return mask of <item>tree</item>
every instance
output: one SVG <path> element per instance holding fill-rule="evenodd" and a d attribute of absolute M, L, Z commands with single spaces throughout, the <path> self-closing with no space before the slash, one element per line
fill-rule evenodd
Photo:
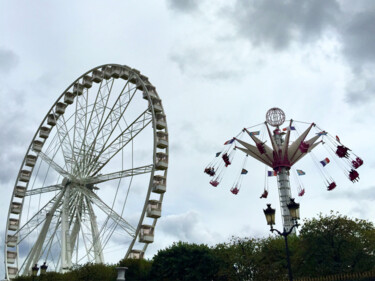
<path fill-rule="evenodd" d="M 152 261 L 148 260 L 140 259 L 124 259 L 119 262 L 119 266 L 122 267 L 127 267 L 126 274 L 126 280 L 129 281 L 146 281 L 150 280 L 150 273 L 152 265 Z"/>
<path fill-rule="evenodd" d="M 351 219 L 346 216 L 331 212 L 327 217 L 320 214 L 318 218 L 305 221 L 300 233 L 299 270 L 301 275 L 308 276 L 321 276 L 340 273 L 347 273 L 368 271 L 375 267 L 375 229 L 372 223 L 364 220 L 356 219 Z"/>
<path fill-rule="evenodd" d="M 242 238 L 236 237 L 232 237 L 229 243 L 222 243 L 218 244 L 213 248 L 213 252 L 215 256 L 219 259 L 220 265 L 219 270 L 217 274 L 217 280 L 240 281 L 249 280 L 253 280 L 255 274 L 257 270 L 256 258 L 259 245 L 259 239 Z"/>
<path fill-rule="evenodd" d="M 207 280 L 213 280 L 219 268 L 219 263 L 217 258 L 213 254 L 211 249 L 206 245 L 191 244 L 180 242 L 172 244 L 172 246 L 163 250 L 159 250 L 158 252 L 154 257 L 151 272 L 151 280 L 160 281 L 194 281 L 198 280 L 202 281 Z"/>

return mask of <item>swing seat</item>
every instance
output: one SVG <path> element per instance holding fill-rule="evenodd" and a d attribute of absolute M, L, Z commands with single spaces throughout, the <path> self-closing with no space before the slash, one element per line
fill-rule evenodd
<path fill-rule="evenodd" d="M 349 173 L 349 179 L 353 182 L 357 182 L 359 179 L 359 173 L 355 170 L 352 169 Z"/>
<path fill-rule="evenodd" d="M 307 153 L 310 146 L 309 143 L 302 141 L 300 144 L 299 148 L 302 153 Z"/>
<path fill-rule="evenodd" d="M 265 147 L 264 149 L 264 144 L 262 143 L 256 143 L 256 146 L 258 150 L 260 153 L 261 154 L 265 154 L 266 152 Z"/>
<path fill-rule="evenodd" d="M 229 157 L 227 153 L 225 153 L 222 157 L 222 158 L 224 162 L 226 167 L 229 167 L 227 166 L 231 165 L 231 163 L 229 159 Z"/>
<path fill-rule="evenodd" d="M 215 172 L 213 167 L 207 167 L 209 168 L 205 168 L 204 173 L 209 174 L 207 175 L 214 176 L 215 174 Z"/>
<path fill-rule="evenodd" d="M 236 187 L 235 187 L 230 190 L 233 194 L 237 195 L 239 191 L 240 190 Z"/>
<path fill-rule="evenodd" d="M 220 183 L 216 180 L 212 180 L 214 181 L 210 181 L 210 184 L 215 187 L 217 187 L 219 184 Z"/>
<path fill-rule="evenodd" d="M 364 165 L 363 164 L 363 160 L 361 158 L 357 157 L 356 160 L 356 161 L 359 165 L 360 166 Z"/>
<path fill-rule="evenodd" d="M 360 165 L 357 161 L 353 160 L 352 162 L 352 166 L 355 170 L 356 169 L 360 167 Z"/>
<path fill-rule="evenodd" d="M 260 198 L 267 198 L 268 196 L 268 191 L 266 190 L 265 189 Z"/>
<path fill-rule="evenodd" d="M 346 159 L 349 155 L 348 150 L 350 149 L 342 145 L 339 146 L 337 146 L 336 155 L 337 153 L 338 157 L 343 158 L 345 157 Z"/>
<path fill-rule="evenodd" d="M 333 182 L 329 184 L 327 188 L 328 191 L 330 191 L 334 189 L 335 187 L 336 189 L 336 184 L 337 183 Z"/>
<path fill-rule="evenodd" d="M 305 193 L 305 189 L 302 189 L 298 194 L 298 196 L 302 197 Z"/>

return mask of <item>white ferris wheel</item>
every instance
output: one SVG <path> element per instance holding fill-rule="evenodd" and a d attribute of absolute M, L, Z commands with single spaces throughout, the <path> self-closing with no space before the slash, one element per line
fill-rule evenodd
<path fill-rule="evenodd" d="M 97 67 L 87 72 L 74 81 L 59 97 L 47 113 L 36 132 L 22 162 L 13 190 L 6 223 L 5 244 L 5 268 L 7 281 L 19 275 L 29 274 L 33 265 L 47 263 L 49 270 L 64 272 L 75 264 L 115 262 L 122 258 L 142 258 L 148 246 L 154 239 L 154 230 L 157 220 L 161 215 L 163 195 L 166 190 L 166 182 L 168 163 L 168 133 L 165 113 L 160 99 L 155 88 L 146 77 L 137 70 L 124 65 L 109 64 Z"/>

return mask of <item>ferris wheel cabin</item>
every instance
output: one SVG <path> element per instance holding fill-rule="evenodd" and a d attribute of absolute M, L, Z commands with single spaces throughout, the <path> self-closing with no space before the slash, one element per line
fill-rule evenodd
<path fill-rule="evenodd" d="M 156 200 L 149 200 L 147 208 L 147 211 L 146 216 L 152 218 L 160 218 L 161 216 L 162 203 L 160 201 Z"/>
<path fill-rule="evenodd" d="M 154 227 L 151 225 L 142 225 L 140 231 L 139 238 L 139 242 L 144 243 L 152 243 L 154 240 Z"/>
<path fill-rule="evenodd" d="M 144 252 L 141 250 L 136 250 L 134 249 L 130 252 L 129 257 L 131 259 L 143 259 L 144 255 Z"/>
<path fill-rule="evenodd" d="M 166 177 L 159 175 L 155 175 L 153 179 L 153 181 L 152 192 L 156 193 L 161 194 L 166 192 Z"/>

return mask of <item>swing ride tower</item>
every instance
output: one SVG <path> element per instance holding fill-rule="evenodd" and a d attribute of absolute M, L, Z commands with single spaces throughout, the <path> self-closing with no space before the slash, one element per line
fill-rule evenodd
<path fill-rule="evenodd" d="M 293 223 L 287 205 L 290 201 L 291 196 L 292 198 L 291 192 L 289 176 L 289 171 L 290 167 L 288 165 L 284 166 L 281 165 L 278 167 L 279 171 L 277 175 L 279 197 L 281 213 L 283 225 L 285 230 L 288 231 L 293 225 Z M 273 133 L 272 139 L 273 138 L 279 151 L 282 151 L 282 146 L 284 142 L 282 135 L 276 133 L 279 126 L 283 124 L 285 120 L 285 116 L 284 111 L 273 108 L 267 112 L 266 117 L 266 123 L 277 128 Z M 292 231 L 295 232 L 295 229 Z"/>
<path fill-rule="evenodd" d="M 282 220 L 283 226 L 286 231 L 289 231 L 293 224 L 287 205 L 292 197 L 290 185 L 289 172 L 290 168 L 298 161 L 318 145 L 321 142 L 317 142 L 319 136 L 315 136 L 306 141 L 305 139 L 310 130 L 315 124 L 313 123 L 306 129 L 296 141 L 289 145 L 290 136 L 293 120 L 290 120 L 289 126 L 287 128 L 287 132 L 285 133 L 280 130 L 280 126 L 285 122 L 285 114 L 280 108 L 272 108 L 267 112 L 265 124 L 272 147 L 272 148 L 268 146 L 254 135 L 249 132 L 248 133 L 255 143 L 255 146 L 238 139 L 235 139 L 244 147 L 235 147 L 248 155 L 272 168 L 277 175 L 278 189 Z M 270 126 L 274 128 L 272 132 Z"/>
<path fill-rule="evenodd" d="M 275 107 L 268 110 L 266 117 L 266 121 L 260 124 L 243 129 L 237 136 L 224 142 L 225 148 L 221 151 L 216 153 L 214 159 L 204 168 L 204 173 L 208 174 L 212 179 L 209 183 L 214 187 L 218 186 L 223 178 L 224 173 L 233 162 L 235 153 L 238 149 L 246 154 L 236 181 L 230 190 L 232 194 L 237 195 L 241 188 L 243 179 L 249 171 L 245 169 L 248 156 L 260 162 L 266 166 L 265 181 L 264 191 L 260 198 L 267 198 L 268 194 L 268 177 L 277 176 L 277 182 L 283 227 L 287 233 L 292 227 L 293 223 L 287 205 L 290 201 L 292 197 L 290 179 L 290 175 L 294 175 L 297 185 L 298 196 L 303 196 L 305 193 L 305 189 L 298 177 L 305 175 L 305 171 L 297 169 L 295 164 L 307 155 L 310 155 L 328 191 L 331 191 L 337 187 L 335 180 L 329 175 L 326 165 L 332 161 L 325 154 L 323 160 L 319 161 L 312 150 L 316 148 L 320 143 L 324 147 L 329 156 L 342 170 L 348 179 L 355 184 L 359 179 L 359 174 L 356 170 L 363 165 L 363 160 L 350 149 L 342 144 L 340 139 L 336 134 L 336 138 L 320 128 L 314 123 L 301 122 L 301 121 L 288 120 L 289 125 L 283 125 L 286 120 L 284 112 L 280 109 Z M 243 140 L 242 136 L 250 137 L 252 142 L 251 144 Z M 304 123 L 304 128 L 300 131 L 296 123 Z M 250 129 L 261 126 L 262 131 L 249 131 Z M 269 145 L 265 144 L 269 140 Z"/>

